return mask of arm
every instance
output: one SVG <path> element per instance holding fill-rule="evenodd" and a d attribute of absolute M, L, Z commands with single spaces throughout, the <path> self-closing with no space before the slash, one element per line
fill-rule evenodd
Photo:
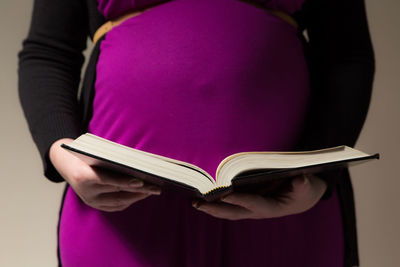
<path fill-rule="evenodd" d="M 43 163 L 45 176 L 52 181 L 63 181 L 63 179 L 54 167 L 49 158 L 49 148 L 57 140 L 63 138 L 76 138 L 80 133 L 80 118 L 77 99 L 77 94 L 81 69 L 84 59 L 82 52 L 86 47 L 86 39 L 88 34 L 86 9 L 84 1 L 76 0 L 65 1 L 61 0 L 35 0 L 29 34 L 23 43 L 23 47 L 19 54 L 19 95 L 21 104 L 33 138 L 39 150 Z"/>
<path fill-rule="evenodd" d="M 364 0 L 336 1 L 309 0 L 305 4 L 303 10 L 304 22 L 309 38 L 309 42 L 306 46 L 306 53 L 310 67 L 312 97 L 305 128 L 299 146 L 299 150 L 308 150 L 343 145 L 354 146 L 363 126 L 369 106 L 375 67 L 374 55 L 367 20 Z M 318 174 L 321 178 L 327 182 L 329 188 L 323 198 L 328 198 L 337 181 L 336 177 L 340 175 L 340 171 Z"/>
<path fill-rule="evenodd" d="M 83 1 L 77 0 L 36 0 L 29 33 L 23 44 L 23 48 L 19 55 L 19 97 L 33 138 L 39 150 L 43 162 L 45 176 L 52 181 L 67 181 L 84 203 L 94 208 L 105 211 L 117 211 L 125 209 L 134 203 L 155 194 L 160 194 L 160 189 L 155 186 L 147 185 L 136 179 L 99 169 L 93 168 L 61 148 L 59 144 L 70 142 L 81 133 L 81 116 L 77 96 L 83 57 L 82 52 L 86 46 L 86 40 L 88 33 L 87 9 Z"/>
<path fill-rule="evenodd" d="M 373 50 L 369 32 L 365 9 L 364 0 L 336 1 L 309 0 L 305 5 L 305 22 L 309 38 L 308 57 L 310 67 L 312 96 L 308 119 L 302 140 L 301 146 L 308 149 L 343 145 L 354 146 L 363 126 L 368 110 L 372 89 L 372 85 L 375 67 Z"/>

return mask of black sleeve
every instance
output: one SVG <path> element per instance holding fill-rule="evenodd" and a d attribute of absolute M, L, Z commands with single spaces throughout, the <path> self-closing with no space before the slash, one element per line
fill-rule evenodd
<path fill-rule="evenodd" d="M 304 25 L 310 40 L 305 47 L 310 71 L 311 91 L 311 101 L 304 131 L 298 149 L 316 149 L 341 145 L 354 146 L 360 133 L 366 117 L 369 106 L 375 68 L 374 54 L 368 26 L 364 0 L 308 0 L 303 7 Z M 323 198 L 328 198 L 337 181 L 336 176 L 340 175 L 340 171 L 319 174 L 328 183 L 327 193 Z"/>
<path fill-rule="evenodd" d="M 77 96 L 81 69 L 84 59 L 82 52 L 86 47 L 86 42 L 88 34 L 87 11 L 85 2 L 81 0 L 35 0 L 29 32 L 27 37 L 23 42 L 23 46 L 18 55 L 19 63 L 18 67 L 19 97 L 32 137 L 36 144 L 41 156 L 44 167 L 44 176 L 53 181 L 64 181 L 49 160 L 49 149 L 52 143 L 61 138 L 76 138 L 80 133 L 80 117 Z"/>

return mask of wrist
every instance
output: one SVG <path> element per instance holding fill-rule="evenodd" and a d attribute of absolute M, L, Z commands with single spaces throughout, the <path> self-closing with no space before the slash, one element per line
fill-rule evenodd
<path fill-rule="evenodd" d="M 49 159 L 51 163 L 54 167 L 57 172 L 65 179 L 66 179 L 66 165 L 70 160 L 70 158 L 74 156 L 60 146 L 64 143 L 67 144 L 73 141 L 75 139 L 69 138 L 61 138 L 63 139 L 59 139 L 53 143 L 50 147 L 49 152 Z"/>
<path fill-rule="evenodd" d="M 66 152 L 62 147 L 61 149 L 61 144 L 65 143 L 66 145 L 74 140 L 71 138 L 61 138 L 63 139 L 59 139 L 53 143 L 50 147 L 49 152 L 49 156 L 50 160 L 53 164 L 58 160 L 60 152 L 62 152 L 60 153 Z"/>

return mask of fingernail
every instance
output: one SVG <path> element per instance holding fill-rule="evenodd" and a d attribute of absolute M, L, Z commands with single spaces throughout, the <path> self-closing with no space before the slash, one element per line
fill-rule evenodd
<path fill-rule="evenodd" d="M 161 189 L 157 188 L 149 188 L 149 192 L 152 194 L 156 195 L 160 195 L 161 193 Z"/>
<path fill-rule="evenodd" d="M 198 200 L 194 200 L 192 203 L 192 206 L 197 209 L 199 208 L 199 201 Z"/>
<path fill-rule="evenodd" d="M 133 187 L 140 187 L 144 185 L 143 181 L 136 179 L 132 179 L 128 184 L 128 186 Z"/>
<path fill-rule="evenodd" d="M 304 185 L 308 183 L 309 181 L 308 177 L 304 175 L 303 178 L 304 179 L 303 182 Z"/>

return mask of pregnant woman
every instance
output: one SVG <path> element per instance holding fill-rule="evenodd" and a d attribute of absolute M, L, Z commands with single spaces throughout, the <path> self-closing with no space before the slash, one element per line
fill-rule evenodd
<path fill-rule="evenodd" d="M 346 172 L 337 173 L 334 181 L 326 174 L 293 180 L 293 191 L 288 193 L 289 201 L 285 204 L 257 195 L 232 194 L 219 203 L 192 203 L 184 197 L 134 179 L 92 168 L 59 147 L 86 131 L 127 146 L 196 164 L 210 173 L 215 173 L 218 164 L 224 157 L 237 152 L 260 150 L 270 151 L 320 148 L 335 145 L 354 145 L 362 126 L 368 106 L 374 69 L 373 54 L 365 15 L 364 4 L 362 0 L 342 1 L 282 0 L 260 1 L 218 0 L 86 0 L 36 0 L 29 34 L 19 55 L 20 98 L 33 137 L 42 156 L 45 174 L 50 180 L 67 182 L 60 214 L 59 229 L 59 261 L 62 266 L 310 266 L 333 267 L 358 265 L 357 248 L 351 185 Z M 120 24 L 116 25 L 97 41 L 90 60 L 79 103 L 77 93 L 87 35 L 93 38 L 95 32 L 105 20 L 118 20 Z M 309 44 L 302 36 L 304 28 L 309 33 Z"/>

